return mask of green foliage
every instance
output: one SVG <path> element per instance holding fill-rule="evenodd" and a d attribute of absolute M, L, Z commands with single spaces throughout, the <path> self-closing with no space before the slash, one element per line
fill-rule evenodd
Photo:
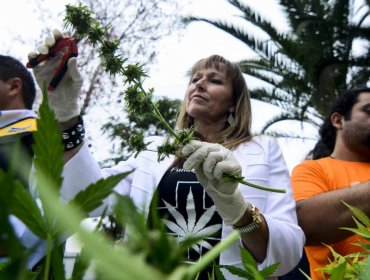
<path fill-rule="evenodd" d="M 115 184 L 124 178 L 128 173 L 121 174 L 107 178 L 89 186 L 75 197 L 69 204 L 61 203 L 58 193 L 62 182 L 61 177 L 62 169 L 57 167 L 62 158 L 58 144 L 63 149 L 58 125 L 52 113 L 47 106 L 46 96 L 46 90 L 44 90 L 44 97 L 40 112 L 40 117 L 38 121 L 38 135 L 35 135 L 35 142 L 34 149 L 35 153 L 36 177 L 38 196 L 42 201 L 42 210 L 38 208 L 30 193 L 23 187 L 10 175 L 0 172 L 0 181 L 6 183 L 10 188 L 1 193 L 8 194 L 9 203 L 4 203 L 4 213 L 12 213 L 8 209 L 27 225 L 31 231 L 46 240 L 47 244 L 46 258 L 39 266 L 37 272 L 30 274 L 25 268 L 26 255 L 19 260 L 14 253 L 9 253 L 9 262 L 2 267 L 0 273 L 1 278 L 12 273 L 18 275 L 13 271 L 20 271 L 19 275 L 28 275 L 26 279 L 48 279 L 52 277 L 56 279 L 65 279 L 65 274 L 63 262 L 63 242 L 65 235 L 71 232 L 75 232 L 80 235 L 86 247 L 82 260 L 77 261 L 74 273 L 76 277 L 82 275 L 88 264 L 87 260 L 95 259 L 98 272 L 102 272 L 111 279 L 119 279 L 123 273 L 131 278 L 149 279 L 153 276 L 158 275 L 155 271 L 144 266 L 140 257 L 127 257 L 128 251 L 123 248 L 116 250 L 115 245 L 106 241 L 104 237 L 87 231 L 79 226 L 86 213 L 100 205 L 103 199 L 110 195 Z M 17 246 L 7 243 L 9 250 L 13 250 Z M 6 233 L 13 231 L 10 226 Z M 7 221 L 8 217 L 3 217 L 2 221 Z M 14 189 L 14 196 L 9 192 Z M 19 241 L 14 243 L 19 247 Z M 26 250 L 18 250 L 19 253 Z M 14 209 L 11 205 L 15 205 Z"/>
<path fill-rule="evenodd" d="M 112 153 L 120 156 L 108 160 L 103 163 L 103 165 L 107 165 L 112 162 L 117 163 L 122 160 L 126 159 L 133 154 L 137 154 L 141 151 L 146 149 L 148 143 L 144 143 L 144 136 L 159 135 L 165 135 L 165 127 L 155 118 L 145 112 L 145 114 L 141 115 L 135 112 L 126 110 L 128 123 L 121 123 L 119 116 L 111 117 L 107 123 L 103 125 L 103 132 L 107 133 L 112 141 L 119 141 L 119 144 Z M 168 123 L 174 130 L 175 126 L 176 116 L 181 103 L 181 101 L 177 99 L 170 99 L 166 97 L 160 97 L 155 100 L 155 103 L 163 117 L 167 120 Z"/>
<path fill-rule="evenodd" d="M 67 28 L 70 25 L 76 27 L 77 31 L 77 35 L 83 35 L 87 34 L 90 30 L 93 25 L 94 28 L 90 35 L 94 38 L 93 42 L 95 42 L 103 37 L 101 31 L 99 23 L 90 16 L 92 12 L 85 6 L 80 5 L 76 7 L 74 6 L 66 5 L 66 19 L 65 23 Z M 81 39 L 84 37 L 79 37 L 77 38 Z"/>
<path fill-rule="evenodd" d="M 194 244 L 200 241 L 203 238 L 188 238 L 179 244 L 173 237 L 167 234 L 167 230 L 163 222 L 158 216 L 156 199 L 153 200 L 149 217 L 143 212 L 140 212 L 129 197 L 121 196 L 117 196 L 117 202 L 114 208 L 114 215 L 119 223 L 125 227 L 125 240 L 124 245 L 134 254 L 138 254 L 142 255 L 146 262 L 166 274 L 170 274 L 179 266 L 184 265 L 187 250 Z"/>
<path fill-rule="evenodd" d="M 328 247 L 332 252 L 333 260 L 325 267 L 318 269 L 325 273 L 332 280 L 354 279 L 358 279 L 362 280 L 369 279 L 370 273 L 370 260 L 369 256 L 370 252 L 370 248 L 369 244 L 361 243 L 354 244 L 363 248 L 365 252 L 358 252 L 343 256 L 334 251 L 329 245 Z M 342 201 L 350 210 L 352 212 L 357 228 L 341 228 L 343 229 L 351 231 L 363 237 L 368 241 L 370 241 L 370 220 L 368 216 L 363 212 L 361 210 Z"/>
<path fill-rule="evenodd" d="M 119 40 L 108 40 L 105 33 L 111 28 L 108 26 L 102 27 L 100 23 L 96 19 L 92 17 L 93 12 L 85 6 L 80 5 L 78 6 L 66 5 L 66 14 L 64 20 L 65 27 L 72 27 L 75 31 L 75 36 L 79 39 L 87 38 L 91 44 L 95 45 L 100 44 L 99 56 L 102 60 L 103 65 L 105 69 L 109 74 L 114 75 L 123 71 L 122 65 L 126 60 L 119 54 L 117 54 L 119 47 Z"/>
<path fill-rule="evenodd" d="M 12 213 L 22 221 L 23 221 L 30 230 L 38 236 L 44 239 L 48 238 L 47 237 L 48 230 L 44 221 L 43 216 L 34 198 L 29 191 L 22 186 L 15 184 L 14 188 L 15 192 L 14 196 Z"/>
<path fill-rule="evenodd" d="M 90 264 L 89 260 L 88 259 L 87 254 L 84 247 L 82 247 L 80 253 L 77 257 L 75 261 L 75 262 L 72 273 L 71 278 L 77 280 L 82 280 L 85 275 Z"/>
<path fill-rule="evenodd" d="M 125 172 L 120 174 L 111 176 L 105 179 L 101 179 L 95 183 L 91 184 L 85 189 L 79 192 L 69 203 L 80 209 L 80 211 L 86 215 L 95 209 L 102 205 L 102 201 L 110 195 L 113 191 L 115 186 L 123 179 L 132 172 Z"/>
<path fill-rule="evenodd" d="M 0 279 L 12 279 L 14 276 L 18 279 L 30 279 L 27 271 L 18 269 L 26 265 L 25 261 L 26 255 L 14 232 L 12 225 L 10 224 L 9 217 L 13 207 L 14 194 L 17 187 L 19 187 L 18 182 L 15 180 L 11 171 L 6 173 L 0 169 L 0 184 L 1 188 L 0 197 L 0 203 L 1 207 L 0 216 L 0 251 L 4 254 L 8 254 L 13 261 L 12 263 L 0 263 Z"/>
<path fill-rule="evenodd" d="M 102 258 L 102 264 L 97 266 L 113 279 L 120 279 L 122 273 L 129 275 L 152 279 L 148 275 L 156 275 L 154 271 L 147 272 L 142 266 L 140 258 L 131 258 L 126 262 L 124 257 L 128 251 L 111 253 L 114 244 L 105 243 L 100 245 L 104 238 L 93 234 L 80 228 L 80 224 L 86 213 L 99 206 L 106 197 L 111 194 L 112 190 L 116 183 L 124 178 L 128 173 L 120 174 L 100 181 L 87 187 L 84 191 L 80 192 L 69 204 L 62 203 L 58 195 L 62 182 L 61 174 L 63 165 L 62 157 L 63 149 L 58 125 L 47 104 L 46 90 L 44 90 L 44 98 L 40 110 L 40 117 L 37 124 L 38 128 L 34 144 L 37 194 L 42 203 L 39 209 L 31 193 L 18 182 L 12 175 L 0 171 L 0 182 L 4 183 L 0 197 L 6 207 L 1 213 L 1 223 L 7 226 L 7 238 L 6 243 L 9 254 L 9 262 L 3 265 L 0 272 L 0 279 L 8 275 L 23 275 L 21 279 L 48 279 L 52 277 L 56 279 L 65 279 L 65 274 L 63 262 L 63 244 L 66 234 L 73 232 L 79 232 L 83 237 L 84 243 L 89 246 L 86 254 L 90 262 L 92 258 Z M 28 251 L 21 247 L 8 222 L 8 214 L 14 214 L 33 232 L 45 240 L 47 244 L 46 255 L 35 273 L 29 273 L 26 269 L 26 259 L 32 248 Z M 81 271 L 87 266 L 86 262 L 81 266 L 81 262 L 77 262 L 76 274 L 81 275 Z M 131 267 L 142 267 L 137 272 Z M 127 264 L 124 272 L 120 269 Z M 85 212 L 78 211 L 76 206 Z"/>
<path fill-rule="evenodd" d="M 279 263 L 277 263 L 267 267 L 260 271 L 258 269 L 258 265 L 256 261 L 253 256 L 249 253 L 249 251 L 242 247 L 240 249 L 241 253 L 241 257 L 244 268 L 244 270 L 240 268 L 232 266 L 226 265 L 219 265 L 218 267 L 227 269 L 229 272 L 240 277 L 244 279 L 255 280 L 262 280 L 267 278 L 273 274 L 276 270 L 279 265 Z M 223 279 L 222 277 L 219 279 Z"/>

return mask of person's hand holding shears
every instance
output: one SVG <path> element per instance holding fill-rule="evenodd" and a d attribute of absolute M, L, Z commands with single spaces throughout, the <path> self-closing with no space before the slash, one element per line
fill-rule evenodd
<path fill-rule="evenodd" d="M 46 37 L 45 44 L 39 49 L 39 53 L 33 52 L 29 53 L 27 67 L 32 69 L 37 82 L 41 90 L 44 86 L 45 82 L 48 86 L 48 97 L 49 105 L 55 113 L 57 118 L 61 123 L 79 115 L 78 97 L 81 91 L 82 83 L 82 78 L 77 67 L 77 41 L 75 37 L 65 36 L 58 30 L 54 30 L 52 36 Z"/>

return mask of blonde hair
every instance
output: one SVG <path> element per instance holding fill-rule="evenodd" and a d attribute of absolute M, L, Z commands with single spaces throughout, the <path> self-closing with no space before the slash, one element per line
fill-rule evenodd
<path fill-rule="evenodd" d="M 226 71 L 226 77 L 231 80 L 233 91 L 232 95 L 233 97 L 233 102 L 235 106 L 234 121 L 232 125 L 226 127 L 215 140 L 214 142 L 221 144 L 227 148 L 232 149 L 236 148 L 240 143 L 248 141 L 252 138 L 251 129 L 251 110 L 250 95 L 243 75 L 239 67 L 235 64 L 218 55 L 213 55 L 207 58 L 199 60 L 191 69 L 189 72 L 190 79 L 189 84 L 192 77 L 198 70 L 205 69 L 214 68 L 219 71 Z M 183 102 L 180 108 L 176 124 L 176 128 L 180 130 L 191 127 L 194 122 L 192 117 L 187 114 L 186 109 L 186 102 Z"/>

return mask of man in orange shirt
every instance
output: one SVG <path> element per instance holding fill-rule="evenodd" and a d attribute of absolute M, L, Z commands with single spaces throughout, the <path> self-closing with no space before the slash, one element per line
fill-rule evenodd
<path fill-rule="evenodd" d="M 367 241 L 349 231 L 339 228 L 344 227 L 356 227 L 351 212 L 341 201 L 345 202 L 362 210 L 366 215 L 370 216 L 370 88 L 362 88 L 345 92 L 339 96 L 333 105 L 330 115 L 325 121 L 320 130 L 321 138 L 317 145 L 320 149 L 320 153 L 328 155 L 317 160 L 308 160 L 300 164 L 293 169 L 291 178 L 295 199 L 297 203 L 297 209 L 298 221 L 306 236 L 305 250 L 310 264 L 310 272 L 313 280 L 324 279 L 321 271 L 316 269 L 327 265 L 332 256 L 330 250 L 324 244 L 331 246 L 338 254 L 345 255 L 362 250 L 358 247 L 352 244 Z"/>

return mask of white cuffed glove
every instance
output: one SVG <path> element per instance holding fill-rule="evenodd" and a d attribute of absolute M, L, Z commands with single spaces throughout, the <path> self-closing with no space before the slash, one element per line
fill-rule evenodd
<path fill-rule="evenodd" d="M 77 61 L 76 57 L 71 57 L 67 63 L 68 69 L 61 81 L 54 91 L 48 93 L 48 102 L 51 109 L 53 110 L 58 121 L 63 122 L 79 115 L 80 111 L 78 101 L 79 94 L 80 94 L 83 81 L 80 73 L 77 67 Z M 33 68 L 33 72 L 38 85 L 42 90 L 45 82 L 47 87 L 54 74 L 57 67 L 59 66 L 63 53 L 59 52 L 56 56 L 41 63 Z M 28 54 L 28 59 L 30 60 L 36 57 L 40 54 L 47 54 L 56 41 L 62 37 L 61 31 L 55 29 L 52 36 L 46 37 L 45 44 L 39 48 L 40 53 L 32 52 Z"/>
<path fill-rule="evenodd" d="M 212 199 L 220 215 L 226 224 L 233 225 L 242 218 L 249 204 L 249 203 L 245 201 L 238 187 L 238 183 L 226 182 L 223 179 L 223 173 L 234 173 L 241 174 L 241 167 L 240 165 L 233 155 L 231 151 L 219 144 L 215 144 L 193 140 L 182 148 L 181 154 L 188 158 L 184 163 L 183 168 L 189 170 L 194 169 L 198 180 Z"/>

